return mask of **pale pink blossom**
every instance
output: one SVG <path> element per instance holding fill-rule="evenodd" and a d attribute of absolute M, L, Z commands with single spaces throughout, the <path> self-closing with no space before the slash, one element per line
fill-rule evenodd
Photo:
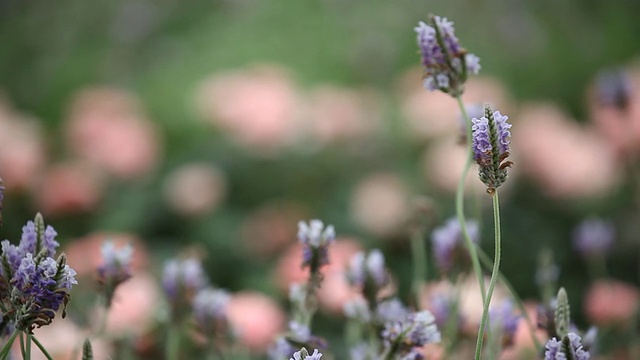
<path fill-rule="evenodd" d="M 130 335 L 140 335 L 145 333 L 153 323 L 154 317 L 158 309 L 158 305 L 161 300 L 160 291 L 155 279 L 148 273 L 139 272 L 134 274 L 131 278 L 121 284 L 117 287 L 110 307 L 107 314 L 106 323 L 106 332 L 110 334 L 117 335 L 127 334 Z M 96 317 L 103 316 L 100 312 L 105 310 L 100 308 Z"/>
<path fill-rule="evenodd" d="M 325 85 L 315 88 L 309 95 L 305 118 L 308 123 L 309 130 L 312 137 L 322 144 L 330 143 L 335 141 L 360 139 L 370 136 L 378 129 L 380 122 L 380 102 L 377 95 L 370 91 L 361 91 L 329 85 Z"/>
<path fill-rule="evenodd" d="M 250 350 L 254 352 L 262 352 L 268 348 L 272 343 L 276 335 L 283 330 L 286 318 L 284 313 L 272 299 L 262 293 L 251 291 L 245 291 L 233 295 L 227 306 L 227 316 L 232 328 L 239 337 L 239 340 Z"/>
<path fill-rule="evenodd" d="M 41 125 L 38 121 L 15 112 L 6 102 L 0 99 L 0 174 L 7 189 L 28 189 L 35 183 L 43 165 L 46 161 L 44 140 Z"/>
<path fill-rule="evenodd" d="M 260 155 L 267 156 L 282 148 L 293 144 L 300 138 L 300 101 L 297 88 L 287 71 L 272 65 L 260 65 L 251 68 L 215 74 L 205 80 L 197 91 L 197 107 L 202 117 L 225 132 L 234 141 Z"/>
<path fill-rule="evenodd" d="M 620 281 L 611 280 L 599 281 L 593 284 L 588 291 L 585 297 L 584 309 L 588 318 L 594 325 L 601 326 L 627 326 L 631 325 L 640 305 L 640 292 L 637 287 Z"/>
<path fill-rule="evenodd" d="M 396 233 L 402 229 L 409 219 L 411 211 L 411 205 L 409 199 L 409 191 L 401 179 L 396 175 L 392 173 L 375 173 L 364 178 L 361 182 L 357 184 L 350 201 L 351 214 L 356 223 L 368 231 L 380 237 L 387 237 Z"/>
<path fill-rule="evenodd" d="M 601 137 L 579 125 L 554 106 L 546 104 L 526 105 L 520 114 L 516 116 L 519 120 L 517 126 L 514 126 L 512 142 L 513 152 L 518 154 L 517 167 L 531 178 L 538 182 L 543 192 L 550 196 L 560 199 L 568 199 L 604 196 L 616 186 L 620 177 L 620 169 L 611 151 Z"/>
<path fill-rule="evenodd" d="M 226 178 L 224 173 L 212 164 L 201 162 L 203 163 L 191 163 L 180 166 L 169 174 L 164 185 L 164 193 L 166 201 L 173 210 L 181 214 L 189 216 L 201 216 L 212 212 L 220 206 L 226 194 Z"/>
<path fill-rule="evenodd" d="M 149 120 L 142 110 L 138 100 L 135 96 L 120 89 L 105 87 L 93 87 L 79 92 L 72 102 L 65 128 L 66 137 L 71 151 L 75 155 L 98 166 L 105 171 L 118 177 L 126 179 L 139 177 L 151 171 L 159 160 L 160 154 L 160 134 L 155 124 Z"/>
<path fill-rule="evenodd" d="M 47 169 L 43 176 L 39 179 L 37 187 L 35 191 L 37 207 L 41 211 L 46 215 L 54 215 L 70 213 L 85 212 L 94 210 L 101 200 L 103 193 L 103 180 L 89 165 L 78 162 L 68 162 L 55 165 Z"/>

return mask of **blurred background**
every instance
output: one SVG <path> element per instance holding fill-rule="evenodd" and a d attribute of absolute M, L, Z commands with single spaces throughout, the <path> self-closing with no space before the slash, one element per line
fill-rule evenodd
<path fill-rule="evenodd" d="M 73 268 L 88 278 L 99 259 L 99 243 L 106 238 L 134 243 L 140 256 L 137 281 L 147 281 L 145 294 L 158 294 L 156 279 L 165 260 L 180 253 L 201 255 L 212 283 L 236 293 L 261 315 L 272 311 L 275 327 L 244 341 L 261 350 L 285 323 L 287 284 L 301 278 L 296 236 L 298 220 L 317 218 L 334 225 L 341 240 L 335 250 L 335 280 L 328 274 L 325 286 L 332 291 L 321 303 L 326 316 L 318 321 L 319 332 L 336 330 L 344 300 L 350 296 L 341 277 L 342 266 L 357 249 L 382 248 L 403 297 L 408 295 L 411 279 L 409 223 L 418 216 L 432 228 L 454 215 L 454 192 L 465 154 L 459 145 L 460 117 L 454 98 L 423 90 L 414 27 L 431 12 L 453 19 L 461 44 L 481 58 L 482 73 L 469 81 L 463 98 L 468 105 L 489 103 L 511 118 L 514 167 L 502 193 L 504 252 L 502 269 L 524 299 L 541 299 L 535 279 L 541 249 L 550 249 L 560 270 L 558 283 L 567 288 L 578 325 L 605 321 L 589 312 L 587 297 L 596 278 L 614 280 L 636 302 L 640 268 L 640 192 L 639 171 L 640 132 L 639 1 L 454 1 L 224 0 L 0 1 L 0 6 L 0 173 L 7 189 L 3 206 L 2 238 L 19 240 L 22 225 L 39 210 L 56 229 Z M 601 218 L 614 226 L 613 244 L 604 255 L 606 266 L 595 271 L 574 245 L 575 226 L 588 218 Z M 468 184 L 468 213 L 481 222 L 483 250 L 493 253 L 490 202 L 472 169 Z M 431 264 L 429 278 L 439 276 Z"/>

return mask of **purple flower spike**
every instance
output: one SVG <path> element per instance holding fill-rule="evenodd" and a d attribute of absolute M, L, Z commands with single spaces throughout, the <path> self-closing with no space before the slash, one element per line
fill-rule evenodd
<path fill-rule="evenodd" d="M 226 308 L 231 297 L 227 291 L 209 288 L 206 288 L 199 291 L 195 296 L 193 300 L 193 307 L 194 317 L 199 327 L 207 332 L 216 330 L 216 324 L 226 321 Z"/>
<path fill-rule="evenodd" d="M 319 267 L 329 263 L 328 252 L 328 247 L 335 239 L 336 234 L 333 226 L 329 225 L 325 227 L 322 221 L 316 219 L 310 221 L 309 224 L 303 221 L 298 222 L 298 238 L 303 247 L 303 266 L 309 266 L 312 272 L 318 271 Z"/>
<path fill-rule="evenodd" d="M 478 163 L 480 179 L 487 187 L 487 193 L 493 194 L 496 188 L 503 184 L 506 180 L 507 176 L 507 168 L 514 164 L 510 161 L 504 161 L 509 157 L 510 133 L 511 124 L 507 123 L 508 117 L 503 115 L 498 111 L 493 112 L 489 106 L 485 106 L 485 116 L 472 119 L 472 147 L 474 154 L 474 159 Z"/>
<path fill-rule="evenodd" d="M 201 262 L 196 259 L 191 258 L 182 260 L 173 259 L 167 262 L 164 267 L 162 281 L 162 285 L 166 295 L 173 304 L 185 299 L 191 299 L 197 291 L 201 289 L 206 285 L 207 281 L 206 277 L 202 268 Z"/>
<path fill-rule="evenodd" d="M 464 263 L 459 260 L 468 260 L 468 254 L 463 242 L 462 230 L 458 218 L 450 218 L 444 225 L 435 229 L 432 234 L 432 243 L 435 259 L 439 269 L 443 272 L 448 272 L 452 270 L 454 265 Z M 467 230 L 472 242 L 477 243 L 479 239 L 479 231 L 478 224 L 474 221 L 469 220 L 466 224 Z"/>
<path fill-rule="evenodd" d="M 430 16 L 429 24 L 420 21 L 414 29 L 417 34 L 417 43 L 420 50 L 422 64 L 425 70 L 424 75 L 424 87 L 431 91 L 440 90 L 453 96 L 460 96 L 464 90 L 463 86 L 468 74 L 476 74 L 480 71 L 479 58 L 463 49 L 454 33 L 453 22 L 438 16 Z"/>
<path fill-rule="evenodd" d="M 590 359 L 590 353 L 584 350 L 579 336 L 574 333 L 568 333 L 560 342 L 555 338 L 550 339 L 545 346 L 546 349 L 545 354 L 545 360 L 564 360 L 569 359 L 582 360 L 586 360 Z"/>
<path fill-rule="evenodd" d="M 606 254 L 610 251 L 614 241 L 615 233 L 615 227 L 609 222 L 601 219 L 591 218 L 580 223 L 573 233 L 573 243 L 576 250 L 584 256 L 590 256 L 600 254 Z"/>
<path fill-rule="evenodd" d="M 495 333 L 501 333 L 503 346 L 509 346 L 513 344 L 514 337 L 517 330 L 518 324 L 522 316 L 514 312 L 514 307 L 512 301 L 508 300 L 496 306 L 493 306 L 489 313 L 489 317 L 492 330 Z"/>

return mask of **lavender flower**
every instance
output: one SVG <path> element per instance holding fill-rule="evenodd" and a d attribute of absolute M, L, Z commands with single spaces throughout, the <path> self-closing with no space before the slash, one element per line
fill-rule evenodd
<path fill-rule="evenodd" d="M 439 90 L 457 97 L 463 93 L 463 86 L 469 74 L 476 74 L 480 71 L 479 58 L 463 49 L 454 33 L 453 23 L 445 18 L 431 15 L 428 24 L 421 22 L 414 29 L 417 34 L 417 41 L 424 69 L 424 87 L 431 91 Z"/>
<path fill-rule="evenodd" d="M 114 292 L 117 286 L 131 277 L 131 271 L 130 266 L 133 253 L 133 247 L 129 244 L 116 250 L 114 245 L 111 241 L 107 241 L 102 244 L 101 251 L 104 263 L 97 268 L 99 281 L 104 287 L 107 308 L 110 307 Z"/>
<path fill-rule="evenodd" d="M 632 83 L 628 75 L 625 71 L 617 69 L 619 70 L 613 70 L 603 71 L 599 73 L 596 79 L 596 85 L 597 99 L 602 105 L 616 108 L 619 110 L 624 111 L 628 109 L 632 94 Z"/>
<path fill-rule="evenodd" d="M 291 336 L 295 341 L 304 343 L 309 341 L 312 337 L 310 328 L 306 325 L 303 324 L 296 321 L 289 321 L 289 329 Z"/>
<path fill-rule="evenodd" d="M 298 222 L 298 239 L 303 245 L 303 266 L 310 266 L 312 272 L 316 272 L 320 266 L 325 265 L 329 263 L 328 254 L 328 246 L 335 240 L 335 231 L 333 225 L 328 225 L 325 229 L 323 222 L 319 220 L 311 220 L 308 224 L 303 221 Z"/>
<path fill-rule="evenodd" d="M 379 322 L 383 323 L 405 318 L 408 316 L 409 312 L 404 306 L 400 300 L 396 298 L 392 298 L 384 301 L 378 304 L 376 311 L 377 317 Z"/>
<path fill-rule="evenodd" d="M 558 341 L 555 337 L 551 339 L 546 343 L 545 360 L 564 360 L 568 359 L 581 360 L 588 360 L 590 357 L 590 352 L 585 351 L 581 343 L 581 338 L 574 333 L 570 333 L 563 338 L 562 341 Z"/>
<path fill-rule="evenodd" d="M 430 343 L 436 343 L 441 341 L 441 336 L 435 324 L 435 319 L 429 311 L 421 311 L 419 312 L 410 314 L 405 317 L 388 322 L 385 325 L 381 335 L 386 348 L 396 352 L 397 355 L 404 356 L 411 356 L 414 349 Z"/>
<path fill-rule="evenodd" d="M 230 299 L 230 296 L 228 292 L 223 290 L 210 288 L 205 288 L 197 292 L 193 300 L 193 309 L 194 317 L 199 328 L 210 334 L 214 332 L 217 327 L 226 321 L 226 316 L 225 311 Z"/>
<path fill-rule="evenodd" d="M 492 332 L 501 334 L 503 347 L 512 345 L 521 315 L 514 313 L 513 301 L 507 300 L 496 306 L 492 307 L 489 313 L 489 316 Z"/>
<path fill-rule="evenodd" d="M 612 223 L 601 219 L 591 218 L 580 223 L 574 231 L 573 236 L 573 243 L 576 250 L 584 256 L 590 256 L 608 253 L 612 247 L 615 235 L 615 229 Z"/>
<path fill-rule="evenodd" d="M 172 303 L 176 303 L 182 298 L 190 299 L 196 292 L 204 287 L 207 282 L 201 263 L 198 259 L 188 258 L 189 259 L 179 260 L 175 259 L 168 261 L 165 265 L 162 280 L 162 285 L 166 295 Z"/>
<path fill-rule="evenodd" d="M 492 195 L 496 188 L 503 184 L 506 180 L 507 176 L 507 168 L 514 164 L 510 161 L 504 161 L 509 157 L 510 132 L 511 124 L 507 123 L 508 117 L 503 115 L 498 111 L 493 112 L 489 106 L 485 106 L 485 116 L 479 119 L 474 117 L 472 120 L 472 146 L 474 153 L 474 158 L 479 166 L 479 170 L 480 180 L 488 187 L 487 192 Z"/>
<path fill-rule="evenodd" d="M 430 297 L 430 310 L 434 316 L 436 325 L 440 328 L 444 328 L 447 323 L 454 314 L 457 316 L 456 323 L 455 323 L 458 327 L 462 324 L 464 320 L 461 314 L 457 310 L 457 304 L 456 300 L 450 295 L 440 294 L 436 294 Z"/>
<path fill-rule="evenodd" d="M 385 266 L 385 261 L 384 256 L 380 250 L 375 249 L 369 252 L 368 256 L 363 252 L 359 252 L 352 257 L 347 273 L 347 278 L 352 285 L 362 289 L 371 286 L 374 293 L 388 284 L 389 278 Z"/>
<path fill-rule="evenodd" d="M 55 239 L 57 232 L 50 226 L 45 227 L 42 215 L 38 213 L 33 221 L 29 221 L 22 229 L 22 235 L 19 247 L 22 254 L 30 253 L 36 255 L 37 255 L 42 251 L 44 251 L 46 256 L 53 257 L 59 244 Z"/>
<path fill-rule="evenodd" d="M 321 360 L 323 354 L 321 353 L 316 349 L 314 349 L 314 352 L 310 355 L 306 349 L 302 348 L 301 350 L 294 353 L 292 358 L 288 359 L 291 360 Z"/>
<path fill-rule="evenodd" d="M 450 272 L 455 264 L 461 264 L 461 259 L 468 259 L 468 254 L 463 242 L 462 230 L 458 218 L 450 218 L 444 225 L 435 229 L 432 233 L 432 243 L 435 259 L 439 269 L 443 272 Z M 466 225 L 469 236 L 474 243 L 478 243 L 479 239 L 479 228 L 477 222 L 473 221 L 467 221 Z"/>
<path fill-rule="evenodd" d="M 276 340 L 274 344 L 270 347 L 268 351 L 268 355 L 271 360 L 281 360 L 289 358 L 296 352 L 296 348 L 283 336 L 279 336 Z"/>

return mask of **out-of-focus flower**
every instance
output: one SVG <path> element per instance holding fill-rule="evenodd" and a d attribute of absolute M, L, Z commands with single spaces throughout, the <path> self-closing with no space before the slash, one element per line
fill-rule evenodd
<path fill-rule="evenodd" d="M 575 249 L 584 256 L 605 255 L 610 251 L 614 241 L 615 233 L 615 228 L 611 222 L 596 218 L 591 218 L 583 221 L 574 230 L 572 239 Z"/>
<path fill-rule="evenodd" d="M 603 196 L 615 186 L 619 179 L 620 169 L 606 145 L 597 135 L 580 127 L 569 119 L 558 109 L 550 105 L 529 105 L 518 116 L 519 120 L 518 131 L 513 134 L 512 144 L 518 154 L 518 168 L 527 173 L 528 177 L 537 181 L 545 193 L 559 199 L 568 199 Z M 544 139 L 546 143 L 554 146 L 540 146 L 540 139 Z"/>
<path fill-rule="evenodd" d="M 335 239 L 335 230 L 332 224 L 325 227 L 322 221 L 315 219 L 307 223 L 303 221 L 298 222 L 298 237 L 299 241 L 303 246 L 303 257 L 302 266 L 309 266 L 313 273 L 321 266 L 329 264 L 328 250 L 329 246 Z"/>
<path fill-rule="evenodd" d="M 470 260 L 465 246 L 459 220 L 456 218 L 450 218 L 444 225 L 433 230 L 432 235 L 432 243 L 435 260 L 439 268 L 442 272 L 448 272 L 452 270 L 454 265 L 459 265 Z M 477 222 L 471 220 L 466 222 L 467 231 L 471 240 L 476 244 L 479 240 L 479 230 Z"/>
<path fill-rule="evenodd" d="M 430 343 L 438 343 L 441 339 L 441 335 L 435 324 L 435 319 L 429 311 L 422 311 L 415 313 L 411 313 L 404 318 L 400 318 L 386 323 L 381 334 L 386 348 L 401 356 L 405 356 L 413 352 L 418 348 Z"/>
<path fill-rule="evenodd" d="M 101 251 L 104 262 L 98 268 L 98 274 L 99 280 L 104 287 L 107 301 L 107 308 L 111 305 L 113 295 L 116 287 L 131 277 L 131 263 L 133 252 L 133 247 L 129 244 L 116 249 L 113 242 L 106 240 L 102 246 Z"/>
<path fill-rule="evenodd" d="M 127 179 L 141 176 L 153 169 L 160 155 L 160 137 L 159 132 L 154 123 L 149 120 L 140 109 L 140 104 L 134 96 L 120 89 L 105 87 L 96 87 L 86 89 L 78 93 L 71 106 L 65 131 L 72 152 L 79 157 L 118 177 Z"/>
<path fill-rule="evenodd" d="M 235 141 L 262 156 L 272 155 L 276 151 L 293 144 L 300 138 L 300 102 L 295 85 L 286 70 L 273 65 L 261 65 L 252 68 L 214 75 L 203 83 L 197 93 L 197 107 L 202 117 L 224 131 Z"/>
<path fill-rule="evenodd" d="M 438 141 L 431 145 L 424 154 L 423 167 L 423 173 L 427 180 L 437 189 L 450 193 L 454 193 L 457 189 L 458 184 L 463 171 L 466 155 L 465 147 L 458 146 L 454 138 Z M 479 193 L 487 189 L 479 180 L 474 168 L 478 165 L 472 164 L 472 168 L 468 173 L 465 182 L 465 190 L 472 193 Z"/>
<path fill-rule="evenodd" d="M 588 360 L 590 356 L 589 352 L 585 351 L 583 348 L 580 337 L 574 333 L 570 333 L 560 341 L 555 338 L 550 339 L 545 346 L 546 349 L 545 354 L 545 360 L 561 360 L 565 359 Z"/>
<path fill-rule="evenodd" d="M 216 329 L 222 326 L 226 323 L 226 309 L 231 298 L 230 294 L 225 290 L 209 288 L 204 288 L 195 294 L 193 301 L 193 309 L 194 317 L 199 328 L 205 332 L 209 336 L 215 333 Z"/>
<path fill-rule="evenodd" d="M 207 283 L 207 279 L 202 267 L 200 260 L 195 258 L 187 258 L 182 260 L 176 259 L 172 259 L 165 263 L 162 278 L 162 285 L 166 295 L 172 303 L 180 302 L 180 299 L 191 299 L 197 291 L 201 290 Z"/>
<path fill-rule="evenodd" d="M 127 281 L 121 284 L 116 288 L 111 305 L 108 310 L 106 317 L 106 332 L 110 334 L 119 335 L 125 334 L 138 335 L 145 333 L 152 325 L 161 297 L 160 291 L 153 276 L 147 273 L 141 272 L 137 272 Z M 102 308 L 97 311 L 105 311 Z M 101 316 L 96 316 L 97 320 Z"/>
<path fill-rule="evenodd" d="M 378 322 L 383 323 L 395 321 L 399 319 L 404 319 L 409 315 L 409 311 L 402 303 L 398 298 L 392 298 L 383 301 L 379 303 L 376 310 L 376 314 Z"/>
<path fill-rule="evenodd" d="M 611 107 L 624 111 L 626 110 L 631 100 L 632 92 L 632 85 L 631 80 L 626 72 L 618 69 L 619 70 L 613 70 L 603 71 L 597 74 L 595 87 L 597 99 L 596 99 L 602 106 Z"/>
<path fill-rule="evenodd" d="M 80 162 L 70 162 L 56 165 L 46 170 L 42 177 L 38 182 L 36 191 L 36 200 L 38 208 L 46 214 L 54 215 L 90 211 L 94 209 L 100 203 L 103 193 L 103 180 L 93 167 L 88 164 L 84 164 Z"/>
<path fill-rule="evenodd" d="M 344 314 L 346 317 L 357 321 L 363 323 L 368 323 L 372 318 L 367 302 L 362 298 L 354 298 L 343 305 Z"/>
<path fill-rule="evenodd" d="M 359 252 L 351 258 L 347 274 L 347 278 L 351 284 L 360 289 L 364 289 L 369 284 L 373 285 L 375 293 L 380 289 L 387 285 L 389 280 L 389 276 L 385 267 L 385 262 L 383 253 L 379 249 L 374 249 L 367 255 L 363 252 Z"/>
<path fill-rule="evenodd" d="M 634 286 L 618 281 L 608 280 L 610 281 L 599 281 L 593 284 L 586 294 L 584 306 L 585 312 L 590 321 L 594 324 L 600 326 L 623 326 L 631 325 L 633 319 L 633 315 L 637 312 L 640 302 L 640 291 Z"/>
<path fill-rule="evenodd" d="M 379 102 L 376 96 L 372 92 L 359 91 L 331 86 L 321 86 L 313 90 L 308 100 L 307 118 L 310 134 L 321 144 L 343 141 L 350 141 L 364 138 L 375 132 L 380 123 Z"/>
<path fill-rule="evenodd" d="M 208 214 L 216 209 L 224 199 L 226 191 L 226 180 L 223 172 L 212 165 L 207 163 L 189 163 L 181 166 L 170 173 L 164 184 L 164 192 L 165 198 L 172 209 L 181 214 L 189 216 L 196 216 Z"/>
<path fill-rule="evenodd" d="M 474 154 L 474 158 L 479 167 L 479 173 L 480 179 L 487 187 L 487 192 L 491 194 L 506 181 L 507 175 L 507 168 L 514 164 L 510 161 L 506 161 L 509 155 L 510 133 L 511 124 L 507 122 L 508 117 L 503 115 L 498 111 L 493 112 L 489 106 L 485 106 L 485 116 L 478 118 L 472 118 L 472 146 Z"/>
<path fill-rule="evenodd" d="M 505 347 L 513 345 L 515 336 L 517 331 L 520 319 L 522 316 L 514 312 L 514 306 L 512 300 L 505 300 L 499 304 L 493 305 L 489 312 L 489 320 L 492 333 L 501 335 L 502 346 Z"/>
<path fill-rule="evenodd" d="M 257 352 L 261 352 L 267 349 L 276 334 L 283 329 L 285 322 L 285 316 L 283 312 L 272 299 L 258 292 L 241 292 L 233 295 L 227 306 L 227 313 L 228 319 L 232 327 L 239 337 L 240 341 L 252 351 Z"/>
<path fill-rule="evenodd" d="M 468 53 L 460 45 L 454 33 L 453 23 L 444 18 L 431 15 L 428 25 L 421 21 L 415 29 L 417 35 L 417 40 L 421 55 L 424 69 L 424 87 L 430 90 L 440 90 L 453 96 L 457 96 L 463 93 L 466 79 L 468 74 L 476 74 L 480 71 L 479 58 L 473 54 Z"/>
<path fill-rule="evenodd" d="M 44 138 L 40 123 L 34 119 L 29 118 L 14 112 L 4 100 L 0 99 L 0 164 L 1 174 L 8 190 L 30 188 L 38 177 L 40 171 L 46 160 Z"/>
<path fill-rule="evenodd" d="M 368 176 L 357 184 L 351 199 L 350 204 L 352 216 L 356 222 L 365 229 L 380 237 L 388 237 L 398 232 L 405 225 L 409 218 L 411 213 L 411 207 L 409 203 L 409 194 L 405 185 L 397 175 L 390 173 L 377 173 Z"/>
<path fill-rule="evenodd" d="M 346 271 L 350 260 L 357 252 L 363 249 L 356 240 L 347 238 L 339 238 L 328 248 L 328 256 L 331 260 L 330 264 L 322 268 L 323 279 L 322 286 L 318 290 L 317 294 L 320 306 L 335 313 L 341 314 L 345 303 L 355 298 L 361 296 L 349 284 L 346 278 Z M 309 269 L 300 267 L 303 258 L 300 244 L 296 244 L 292 246 L 283 254 L 273 275 L 274 280 L 282 291 L 289 291 L 290 284 L 303 282 L 309 279 Z"/>
<path fill-rule="evenodd" d="M 94 275 L 97 268 L 104 264 L 105 260 L 102 253 L 105 240 L 107 240 L 113 244 L 114 248 L 119 249 L 129 246 L 133 248 L 131 260 L 129 263 L 130 271 L 132 274 L 145 269 L 148 263 L 147 251 L 144 242 L 134 235 L 126 233 L 116 233 L 96 232 L 72 241 L 67 244 L 65 250 L 69 263 L 73 264 L 75 269 L 80 277 L 90 275 Z"/>

